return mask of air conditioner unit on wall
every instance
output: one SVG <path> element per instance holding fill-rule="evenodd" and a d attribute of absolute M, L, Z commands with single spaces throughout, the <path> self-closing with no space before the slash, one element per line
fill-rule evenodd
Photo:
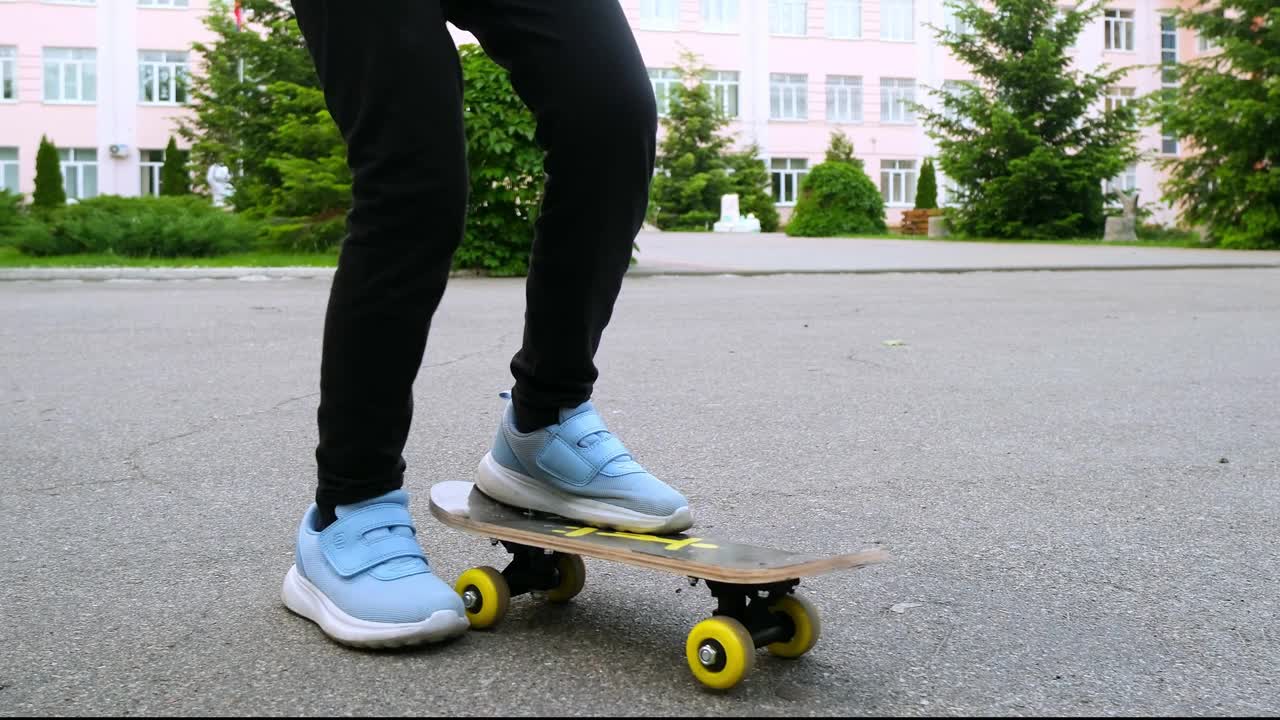
<path fill-rule="evenodd" d="M 127 157 L 129 153 L 129 146 L 125 144 L 110 144 L 108 148 L 109 153 L 112 157 L 121 158 Z"/>

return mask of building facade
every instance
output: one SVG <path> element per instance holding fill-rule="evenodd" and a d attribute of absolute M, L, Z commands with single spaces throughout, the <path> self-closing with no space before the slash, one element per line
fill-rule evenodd
<path fill-rule="evenodd" d="M 832 130 L 846 133 L 887 200 L 890 224 L 913 202 L 918 168 L 936 149 L 910 105 L 935 103 L 930 90 L 970 78 L 967 69 L 938 44 L 929 26 L 958 27 L 943 0 L 621 0 L 647 64 L 660 111 L 677 76 L 673 69 L 686 49 L 710 69 L 706 78 L 729 117 L 739 145 L 756 142 L 772 172 L 775 199 L 786 215 L 806 171 L 821 160 Z M 69 197 L 80 198 L 101 194 L 132 195 L 157 192 L 164 148 L 186 108 L 182 79 L 192 68 L 191 42 L 211 39 L 202 22 L 209 0 L 0 0 L 0 186 L 29 193 L 34 183 L 36 149 L 43 134 L 59 146 Z M 1111 0 L 1106 9 L 1081 35 L 1072 53 L 1078 68 L 1131 67 L 1124 81 L 1110 91 L 1106 103 L 1123 103 L 1161 88 L 1170 78 L 1160 71 L 1161 62 L 1182 61 L 1202 51 L 1191 31 L 1176 29 L 1168 15 L 1179 0 Z M 1153 160 L 1179 152 L 1176 141 L 1146 127 L 1139 142 L 1145 157 L 1111 182 L 1121 188 L 1138 190 L 1143 203 L 1157 201 L 1162 177 Z M 1155 219 L 1172 223 L 1172 212 L 1161 208 Z M 941 199 L 946 202 L 946 178 L 940 178 Z M 465 33 L 454 31 L 459 43 L 471 40 Z"/>

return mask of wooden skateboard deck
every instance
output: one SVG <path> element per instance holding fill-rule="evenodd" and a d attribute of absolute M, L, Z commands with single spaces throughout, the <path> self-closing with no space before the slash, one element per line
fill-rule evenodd
<path fill-rule="evenodd" d="M 688 534 L 658 536 L 587 527 L 569 520 L 516 509 L 488 498 L 470 482 L 446 481 L 432 486 L 430 494 L 430 511 L 444 524 L 475 534 L 522 545 L 597 558 L 717 582 L 745 585 L 762 585 L 814 576 L 834 571 L 857 568 L 883 561 L 887 556 L 879 549 L 825 556 L 801 553 L 730 542 Z"/>

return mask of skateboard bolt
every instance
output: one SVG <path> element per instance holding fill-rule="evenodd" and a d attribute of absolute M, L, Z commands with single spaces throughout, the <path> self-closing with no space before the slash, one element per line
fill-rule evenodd
<path fill-rule="evenodd" d="M 703 666 L 709 667 L 715 664 L 718 658 L 718 653 L 711 645 L 702 645 L 699 649 L 698 654 L 699 660 Z"/>
<path fill-rule="evenodd" d="M 475 590 L 469 589 L 463 593 L 462 597 L 466 610 L 474 610 L 480 604 L 480 598 L 478 593 Z"/>

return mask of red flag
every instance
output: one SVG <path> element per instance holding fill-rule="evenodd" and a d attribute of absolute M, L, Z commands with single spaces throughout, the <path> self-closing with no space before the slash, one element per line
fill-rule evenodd
<path fill-rule="evenodd" d="M 241 31 L 243 26 L 243 9 L 241 4 L 241 0 L 235 0 L 234 7 L 234 14 L 236 22 L 237 32 Z"/>

